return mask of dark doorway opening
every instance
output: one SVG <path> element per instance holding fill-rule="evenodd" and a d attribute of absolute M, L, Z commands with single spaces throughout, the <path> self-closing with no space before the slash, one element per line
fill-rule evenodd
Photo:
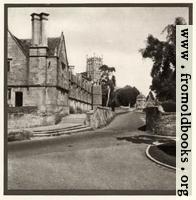
<path fill-rule="evenodd" d="M 15 106 L 18 107 L 23 105 L 23 93 L 21 92 L 16 92 L 15 95 Z"/>

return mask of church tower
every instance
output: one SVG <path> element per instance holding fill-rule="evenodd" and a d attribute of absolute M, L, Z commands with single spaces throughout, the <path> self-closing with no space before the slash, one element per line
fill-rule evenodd
<path fill-rule="evenodd" d="M 93 82 L 97 82 L 100 78 L 101 74 L 99 69 L 103 64 L 103 59 L 104 58 L 100 57 L 94 55 L 93 57 L 89 57 L 89 59 L 87 56 L 87 60 L 86 67 L 87 77 L 92 79 Z"/>

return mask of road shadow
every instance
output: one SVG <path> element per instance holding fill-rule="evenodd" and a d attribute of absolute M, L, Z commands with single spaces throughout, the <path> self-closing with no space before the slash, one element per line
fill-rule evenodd
<path fill-rule="evenodd" d="M 117 140 L 125 140 L 129 142 L 140 144 L 142 143 L 147 144 L 154 144 L 171 142 L 172 140 L 168 138 L 164 138 L 155 136 L 147 135 L 138 135 L 134 136 L 120 137 L 117 137 Z"/>
<path fill-rule="evenodd" d="M 140 127 L 137 129 L 141 131 L 146 131 L 146 125 L 144 125 Z"/>

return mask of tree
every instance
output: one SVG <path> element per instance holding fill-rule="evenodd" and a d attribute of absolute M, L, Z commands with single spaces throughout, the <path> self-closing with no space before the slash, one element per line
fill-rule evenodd
<path fill-rule="evenodd" d="M 115 91 L 114 95 L 114 99 L 116 103 L 116 105 L 121 106 L 119 105 L 126 106 L 130 105 L 131 107 L 136 103 L 136 99 L 139 94 L 140 93 L 136 87 L 132 87 L 128 85 Z"/>
<path fill-rule="evenodd" d="M 151 90 L 155 92 L 157 97 L 160 101 L 169 100 L 176 100 L 176 25 L 181 25 L 186 24 L 184 19 L 182 17 L 178 17 L 173 24 L 170 24 L 163 29 L 162 33 L 166 33 L 166 39 L 165 41 L 161 41 L 150 34 L 147 38 L 147 43 L 146 48 L 140 50 L 141 54 L 142 54 L 143 58 L 148 58 L 152 59 L 153 63 L 153 66 L 151 72 L 152 79 L 152 83 L 150 87 Z"/>
<path fill-rule="evenodd" d="M 101 72 L 100 83 L 102 87 L 102 105 L 105 106 L 111 106 L 112 103 L 111 102 L 112 97 L 114 89 L 116 85 L 116 80 L 114 75 L 111 74 L 116 71 L 114 67 L 110 67 L 106 65 L 103 65 L 99 68 Z"/>

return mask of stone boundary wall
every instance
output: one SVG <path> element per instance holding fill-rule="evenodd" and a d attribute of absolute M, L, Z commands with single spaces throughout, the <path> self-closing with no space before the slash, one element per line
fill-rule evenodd
<path fill-rule="evenodd" d="M 87 116 L 86 117 L 85 124 L 93 128 L 94 129 L 99 128 L 105 126 L 109 123 L 111 122 L 115 115 L 115 114 L 110 108 L 98 106 L 95 110 L 92 110 L 86 113 Z"/>
<path fill-rule="evenodd" d="M 8 114 L 8 133 L 9 131 L 9 130 L 20 129 L 34 127 L 45 126 L 50 125 L 54 125 L 58 120 L 59 122 L 59 118 L 58 114 L 56 115 L 43 116 L 36 114 L 32 113 L 30 114 Z"/>
<path fill-rule="evenodd" d="M 16 114 L 12 114 L 8 113 L 8 132 L 9 134 L 10 130 L 18 129 L 29 128 L 29 127 L 42 126 L 43 124 L 43 117 L 42 117 L 38 115 L 33 113 L 29 114 L 20 113 Z"/>
<path fill-rule="evenodd" d="M 33 127 L 44 126 L 53 125 L 58 123 L 64 115 L 59 112 L 59 111 L 51 113 L 47 113 L 36 111 L 38 112 L 31 112 L 27 113 L 21 112 L 15 112 L 9 113 L 8 111 L 8 133 L 9 131 L 9 130 L 20 129 Z"/>
<path fill-rule="evenodd" d="M 21 113 L 25 114 L 37 112 L 38 109 L 37 106 L 23 106 L 21 107 L 8 107 L 8 114 L 12 114 L 13 113 L 14 114 Z"/>
<path fill-rule="evenodd" d="M 155 134 L 167 136 L 176 136 L 176 113 L 174 112 L 160 112 L 157 106 L 154 107 L 148 107 L 144 109 L 146 113 L 146 129 L 147 131 L 151 131 Z"/>

